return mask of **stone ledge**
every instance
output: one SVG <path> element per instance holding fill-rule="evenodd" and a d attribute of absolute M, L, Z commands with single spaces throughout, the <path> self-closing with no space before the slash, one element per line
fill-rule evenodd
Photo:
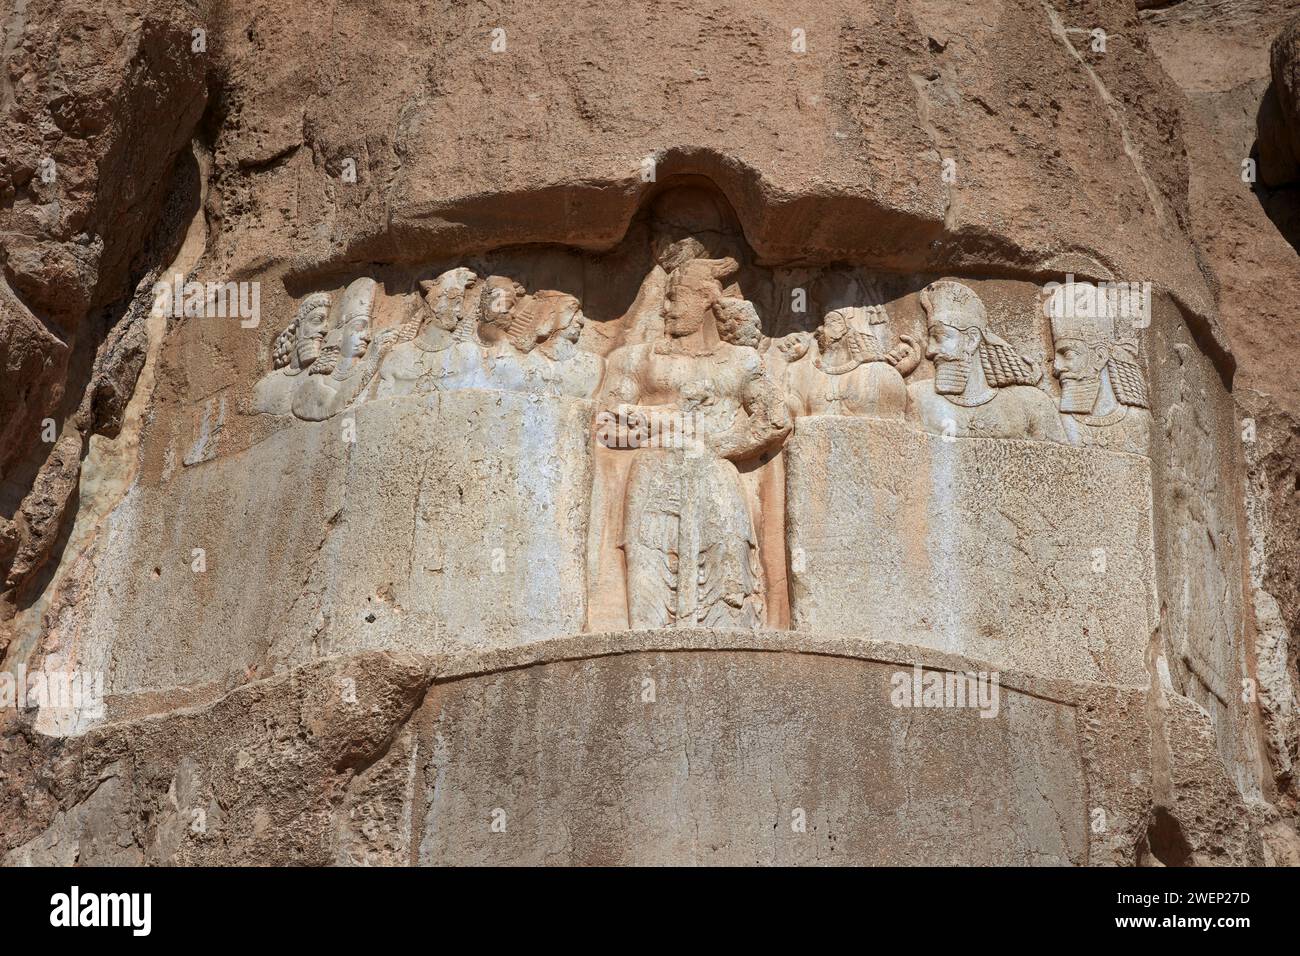
<path fill-rule="evenodd" d="M 507 650 L 441 655 L 371 653 L 329 658 L 241 686 L 216 700 L 139 719 L 101 725 L 76 738 L 10 735 L 12 767 L 49 767 L 50 781 L 35 793 L 24 771 L 0 785 L 0 843 L 6 864 L 43 862 L 215 864 L 256 863 L 984 863 L 1129 864 L 1165 854 L 1163 862 L 1258 863 L 1260 845 L 1246 833 L 1250 817 L 1219 762 L 1206 714 L 1180 696 L 1154 699 L 1144 689 L 1001 674 L 1000 711 L 987 720 L 973 708 L 899 708 L 890 700 L 891 672 L 916 663 L 929 670 L 984 670 L 965 658 L 857 638 L 684 630 L 581 635 Z M 507 838 L 497 840 L 490 827 L 497 809 L 508 819 Z M 1151 839 L 1172 818 L 1179 839 Z M 207 831 L 190 827 L 196 809 Z"/>

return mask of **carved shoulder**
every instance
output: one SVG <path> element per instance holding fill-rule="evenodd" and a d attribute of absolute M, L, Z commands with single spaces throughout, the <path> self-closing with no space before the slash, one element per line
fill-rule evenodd
<path fill-rule="evenodd" d="M 642 344 L 622 346 L 612 351 L 605 360 L 605 366 L 601 384 L 597 391 L 598 397 L 604 401 L 635 403 L 640 392 L 639 370 L 649 356 L 649 346 Z"/>

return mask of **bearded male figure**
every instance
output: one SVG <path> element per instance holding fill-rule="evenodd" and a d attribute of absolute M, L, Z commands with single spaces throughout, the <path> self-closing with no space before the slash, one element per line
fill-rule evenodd
<path fill-rule="evenodd" d="M 581 350 L 577 346 L 586 322 L 577 298 L 559 291 L 544 290 L 531 295 L 522 306 L 516 308 L 510 331 L 510 339 L 518 353 L 521 390 L 535 394 L 590 398 L 600 382 L 604 367 L 603 359 L 594 353 Z"/>
<path fill-rule="evenodd" d="M 1035 385 L 1043 377 L 1040 369 L 989 329 L 984 305 L 972 289 L 954 280 L 939 280 L 921 290 L 920 301 L 929 321 L 926 357 L 934 363 L 935 377 L 909 385 L 908 417 L 927 430 L 952 437 L 1014 438 L 1065 441 L 1054 401 Z"/>
<path fill-rule="evenodd" d="M 327 332 L 331 299 L 329 293 L 313 293 L 304 299 L 291 323 L 276 339 L 273 352 L 274 370 L 262 378 L 255 387 L 253 401 L 254 409 L 265 414 L 286 415 L 292 412 L 293 391 L 303 380 L 302 376 L 320 355 L 323 340 Z"/>
<path fill-rule="evenodd" d="M 1053 373 L 1061 384 L 1060 410 L 1064 432 L 1071 444 L 1092 446 L 1143 455 L 1149 455 L 1151 418 L 1145 378 L 1137 356 L 1136 342 L 1120 340 L 1117 311 L 1095 285 L 1071 282 L 1054 289 L 1045 302 L 1054 341 Z"/>
<path fill-rule="evenodd" d="M 694 259 L 675 268 L 667 282 L 664 307 L 665 331 L 656 341 L 622 346 L 610 354 L 598 404 L 610 417 L 672 423 L 671 429 L 650 428 L 650 441 L 634 441 L 617 453 L 635 456 L 628 471 L 623 497 L 621 547 L 624 553 L 629 626 L 636 628 L 683 626 L 754 628 L 764 623 L 763 575 L 750 503 L 736 465 L 779 445 L 791 428 L 784 407 L 756 349 L 724 342 L 718 335 L 715 316 L 723 298 L 721 280 L 736 270 L 735 260 Z"/>
<path fill-rule="evenodd" d="M 343 410 L 359 399 L 377 372 L 380 356 L 388 335 L 373 336 L 372 316 L 379 285 L 371 278 L 360 278 L 351 283 L 341 297 L 339 324 L 326 335 L 320 356 L 311 367 L 305 381 L 298 386 L 293 395 L 293 412 L 298 418 L 310 421 L 322 421 Z"/>

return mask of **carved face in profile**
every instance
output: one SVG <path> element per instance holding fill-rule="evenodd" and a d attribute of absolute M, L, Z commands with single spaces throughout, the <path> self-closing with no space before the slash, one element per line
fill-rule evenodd
<path fill-rule="evenodd" d="M 1102 371 L 1108 359 L 1104 346 L 1092 345 L 1079 338 L 1066 338 L 1058 341 L 1053 362 L 1053 372 L 1061 383 L 1062 391 L 1060 411 L 1071 414 L 1086 414 L 1094 408 L 1100 389 Z"/>
<path fill-rule="evenodd" d="M 937 364 L 955 362 L 967 361 L 979 345 L 978 334 L 975 330 L 963 330 L 941 322 L 932 322 L 928 328 L 926 358 Z"/>
<path fill-rule="evenodd" d="M 456 329 L 465 311 L 466 288 L 475 277 L 471 271 L 462 267 L 444 273 L 435 280 L 421 282 L 424 302 L 431 315 L 429 326 L 445 332 L 450 332 Z"/>
<path fill-rule="evenodd" d="M 579 342 L 586 319 L 576 301 L 566 303 L 560 312 L 556 328 L 553 334 L 554 338 L 574 344 Z"/>
<path fill-rule="evenodd" d="M 352 318 L 343 324 L 341 330 L 340 349 L 342 356 L 346 359 L 356 359 L 365 355 L 371 343 L 372 338 L 371 325 L 368 317 L 361 315 Z"/>
<path fill-rule="evenodd" d="M 964 391 L 969 377 L 972 358 L 980 343 L 980 332 L 975 329 L 963 330 L 940 321 L 932 321 L 928 327 L 926 357 L 935 364 L 935 389 L 940 394 L 959 394 Z"/>
<path fill-rule="evenodd" d="M 665 325 L 668 336 L 679 337 L 691 335 L 702 327 L 706 317 L 720 296 L 720 285 L 714 280 L 699 276 L 683 275 L 679 273 L 674 275 L 668 286 L 665 302 Z"/>
<path fill-rule="evenodd" d="M 309 374 L 318 375 L 333 375 L 337 377 L 346 377 L 368 350 L 372 340 L 371 322 L 368 314 L 362 313 L 346 317 L 343 322 L 326 336 L 320 358 L 310 367 Z"/>
<path fill-rule="evenodd" d="M 301 315 L 294 346 L 299 366 L 306 366 L 319 357 L 323 340 L 326 334 L 329 309 L 328 304 L 312 306 Z"/>
<path fill-rule="evenodd" d="M 826 314 L 822 324 L 816 331 L 816 336 L 819 348 L 824 352 L 845 338 L 850 330 L 846 314 L 841 310 L 834 310 Z"/>
<path fill-rule="evenodd" d="M 483 326 L 503 331 L 508 329 L 511 323 L 511 314 L 518 302 L 521 292 L 518 286 L 510 279 L 493 275 L 486 280 L 480 299 L 480 321 Z"/>
<path fill-rule="evenodd" d="M 533 296 L 513 314 L 509 335 L 516 348 L 525 354 L 540 346 L 546 346 L 545 354 L 552 356 L 548 348 L 560 342 L 577 343 L 581 335 L 585 320 L 578 301 L 575 297 L 561 292 L 544 290 Z"/>
<path fill-rule="evenodd" d="M 575 345 L 580 337 L 585 323 L 585 319 L 577 299 L 567 294 L 550 292 L 541 292 L 536 296 L 535 307 L 540 313 L 540 320 L 533 331 L 535 343 L 554 343 L 562 341 Z"/>

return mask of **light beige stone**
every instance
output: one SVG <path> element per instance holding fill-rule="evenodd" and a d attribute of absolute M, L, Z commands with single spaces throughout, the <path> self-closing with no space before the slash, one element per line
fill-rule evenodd
<path fill-rule="evenodd" d="M 422 657 L 373 653 L 332 658 L 238 688 L 215 701 L 152 718 L 108 725 L 71 739 L 9 739 L 7 757 L 48 766 L 58 797 L 34 802 L 19 826 L 6 832 L 4 863 L 53 863 L 78 857 L 100 863 L 221 864 L 831 864 L 1004 863 L 1016 865 L 1258 864 L 1264 852 L 1248 811 L 1219 763 L 1206 713 L 1179 697 L 1162 708 L 1144 690 L 1039 678 L 1009 669 L 998 673 L 995 710 L 899 706 L 897 688 L 914 679 L 990 671 L 985 662 L 888 643 L 784 633 L 672 629 L 558 639 L 507 649 Z M 22 793 L 22 778 L 0 778 L 0 802 Z"/>
<path fill-rule="evenodd" d="M 296 5 L 24 0 L 2 11 L 0 217 L 0 703 L 16 668 L 85 668 L 106 678 L 108 705 L 0 707 L 0 859 L 24 863 L 1047 863 L 1145 865 L 1295 863 L 1300 815 L 1297 409 L 1297 81 L 1299 0 L 1099 0 L 1098 4 L 837 0 L 799 8 L 758 0 L 744 5 L 501 1 L 487 17 L 429 18 L 386 0 L 313 18 Z M 150 314 L 151 286 L 159 279 L 254 288 L 260 317 Z M 1078 315 L 1049 290 L 1066 282 L 1139 284 L 1142 308 Z M 999 702 L 904 708 L 892 693 L 967 674 Z M 694 429 L 685 448 L 602 443 L 611 415 L 616 435 L 654 416 Z"/>
<path fill-rule="evenodd" d="M 902 425 L 863 419 L 826 417 L 800 419 L 785 449 L 792 627 L 813 632 L 855 634 L 949 651 L 1049 675 L 1128 684 L 1147 683 L 1144 655 L 1155 620 L 1150 467 L 1142 457 L 1019 440 L 954 438 L 923 434 Z"/>
<path fill-rule="evenodd" d="M 427 651 L 449 643 L 495 645 L 580 632 L 586 620 L 585 526 L 591 487 L 588 450 L 592 405 L 585 402 L 472 389 L 376 401 L 322 423 L 300 423 L 243 453 L 183 471 L 155 489 L 136 488 L 113 513 L 98 556 L 101 571 L 85 601 L 64 608 L 46 639 L 82 667 L 104 672 L 109 696 L 228 681 L 323 655 L 376 647 Z M 250 579 L 267 582 L 267 588 L 249 588 Z"/>

